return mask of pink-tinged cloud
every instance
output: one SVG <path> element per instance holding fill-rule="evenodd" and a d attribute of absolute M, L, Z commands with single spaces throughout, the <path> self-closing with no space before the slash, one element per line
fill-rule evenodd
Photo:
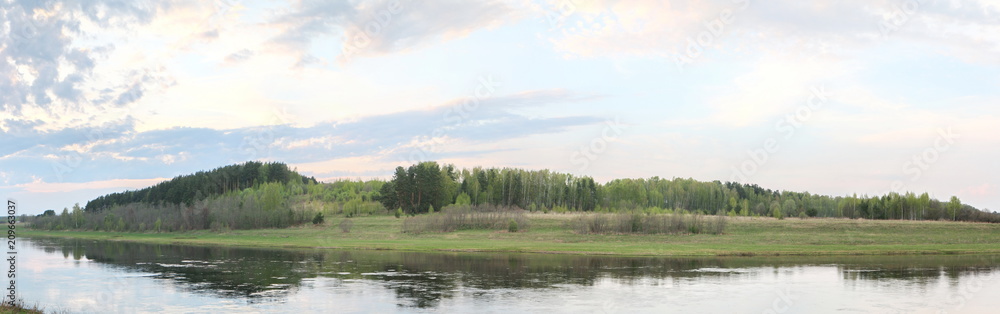
<path fill-rule="evenodd" d="M 39 180 L 29 183 L 17 184 L 12 187 L 19 188 L 26 192 L 33 193 L 62 193 L 85 190 L 90 190 L 116 188 L 123 190 L 127 190 L 144 188 L 170 179 L 168 178 L 153 178 L 149 179 L 118 179 L 88 182 L 60 183 L 52 183 Z"/>

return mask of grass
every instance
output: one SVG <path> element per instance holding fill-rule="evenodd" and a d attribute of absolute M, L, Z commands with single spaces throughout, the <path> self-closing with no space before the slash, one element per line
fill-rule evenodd
<path fill-rule="evenodd" d="M 27 306 L 20 300 L 18 300 L 12 305 L 6 302 L 0 303 L 0 314 L 26 313 L 33 314 L 40 314 L 44 312 L 36 306 Z"/>
<path fill-rule="evenodd" d="M 353 226 L 348 234 L 338 227 L 343 218 L 329 218 L 322 224 L 280 229 L 236 230 L 223 232 L 203 231 L 164 233 L 115 233 L 88 231 L 24 231 L 20 234 L 27 236 L 49 236 L 179 244 L 257 247 L 373 249 L 381 250 L 522 252 L 642 256 L 762 256 L 799 255 L 953 254 L 1000 253 L 1000 224 L 928 221 L 910 221 L 815 219 L 730 218 L 723 234 L 581 234 L 573 232 L 569 223 L 579 214 L 527 214 L 531 226 L 530 230 L 513 233 L 502 230 L 462 230 L 446 233 L 401 233 L 403 219 L 388 216 L 352 217 Z"/>

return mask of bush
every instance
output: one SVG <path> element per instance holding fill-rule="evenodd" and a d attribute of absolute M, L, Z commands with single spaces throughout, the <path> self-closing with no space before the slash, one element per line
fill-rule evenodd
<path fill-rule="evenodd" d="M 727 217 L 721 216 L 716 216 L 708 222 L 707 231 L 712 234 L 723 234 L 728 221 Z"/>
<path fill-rule="evenodd" d="M 353 221 L 350 219 L 345 219 L 340 222 L 339 226 L 343 233 L 349 233 L 351 229 L 353 226 Z"/>
<path fill-rule="evenodd" d="M 401 218 L 399 217 L 403 216 L 403 212 L 401 208 L 397 208 L 397 209 L 394 214 L 395 218 Z"/>
<path fill-rule="evenodd" d="M 451 232 L 457 230 L 470 230 L 474 229 L 497 230 L 509 230 L 512 219 L 517 225 L 518 231 L 527 229 L 529 224 L 524 210 L 516 207 L 502 207 L 491 205 L 452 205 L 444 208 L 438 215 L 424 215 L 406 218 L 403 223 L 403 232 L 411 233 L 432 232 Z"/>
<path fill-rule="evenodd" d="M 227 232 L 230 230 L 229 226 L 225 224 L 227 223 L 222 222 L 214 221 L 211 224 L 211 230 L 217 232 Z"/>
<path fill-rule="evenodd" d="M 315 216 L 313 217 L 312 222 L 315 225 L 322 224 L 324 221 L 324 216 L 322 212 L 317 212 Z"/>
<path fill-rule="evenodd" d="M 637 212 L 631 213 L 607 214 L 594 214 L 577 217 L 569 222 L 571 228 L 578 233 L 607 234 L 677 234 L 690 233 L 694 234 L 703 233 L 722 234 L 725 228 L 726 222 L 726 216 L 716 216 L 708 221 L 698 214 L 691 215 L 677 214 L 649 215 Z"/>
<path fill-rule="evenodd" d="M 518 232 L 518 223 L 513 219 L 511 219 L 508 224 L 508 232 L 514 233 Z"/>
<path fill-rule="evenodd" d="M 693 214 L 690 218 L 689 222 L 687 224 L 688 232 L 692 234 L 697 234 L 702 232 L 703 226 L 702 215 L 698 214 Z"/>
<path fill-rule="evenodd" d="M 810 208 L 806 210 L 806 214 L 810 217 L 816 217 L 818 214 L 818 210 L 814 208 Z"/>

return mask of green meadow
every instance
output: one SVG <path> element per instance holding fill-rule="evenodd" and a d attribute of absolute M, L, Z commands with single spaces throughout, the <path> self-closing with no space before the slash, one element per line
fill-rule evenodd
<path fill-rule="evenodd" d="M 734 256 L 833 255 L 956 254 L 1000 253 L 1000 224 L 932 221 L 834 219 L 830 218 L 788 219 L 729 217 L 724 234 L 579 234 L 568 223 L 581 214 L 549 214 L 527 214 L 530 224 L 518 232 L 503 230 L 461 230 L 450 232 L 425 232 L 417 234 L 401 232 L 404 219 L 387 216 L 373 216 L 349 218 L 353 225 L 345 233 L 340 224 L 344 218 L 332 218 L 319 225 L 308 224 L 291 228 L 217 231 L 205 230 L 159 233 L 79 231 L 51 231 L 27 230 L 20 232 L 21 237 L 48 236 L 154 243 L 256 247 L 428 251 L 513 252 L 642 256 Z"/>

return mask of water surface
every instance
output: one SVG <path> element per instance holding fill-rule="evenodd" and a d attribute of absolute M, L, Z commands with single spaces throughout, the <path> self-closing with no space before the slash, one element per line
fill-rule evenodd
<path fill-rule="evenodd" d="M 606 257 L 540 254 L 428 253 L 382 251 L 282 250 L 147 244 L 92 240 L 37 238 L 20 241 L 18 295 L 30 304 L 37 303 L 49 310 L 102 313 L 169 312 L 206 313 L 229 312 L 382 312 L 510 313 L 515 312 L 630 313 L 816 313 L 917 312 L 994 313 L 1000 306 L 1000 255 L 941 255 L 907 256 L 666 258 Z"/>

